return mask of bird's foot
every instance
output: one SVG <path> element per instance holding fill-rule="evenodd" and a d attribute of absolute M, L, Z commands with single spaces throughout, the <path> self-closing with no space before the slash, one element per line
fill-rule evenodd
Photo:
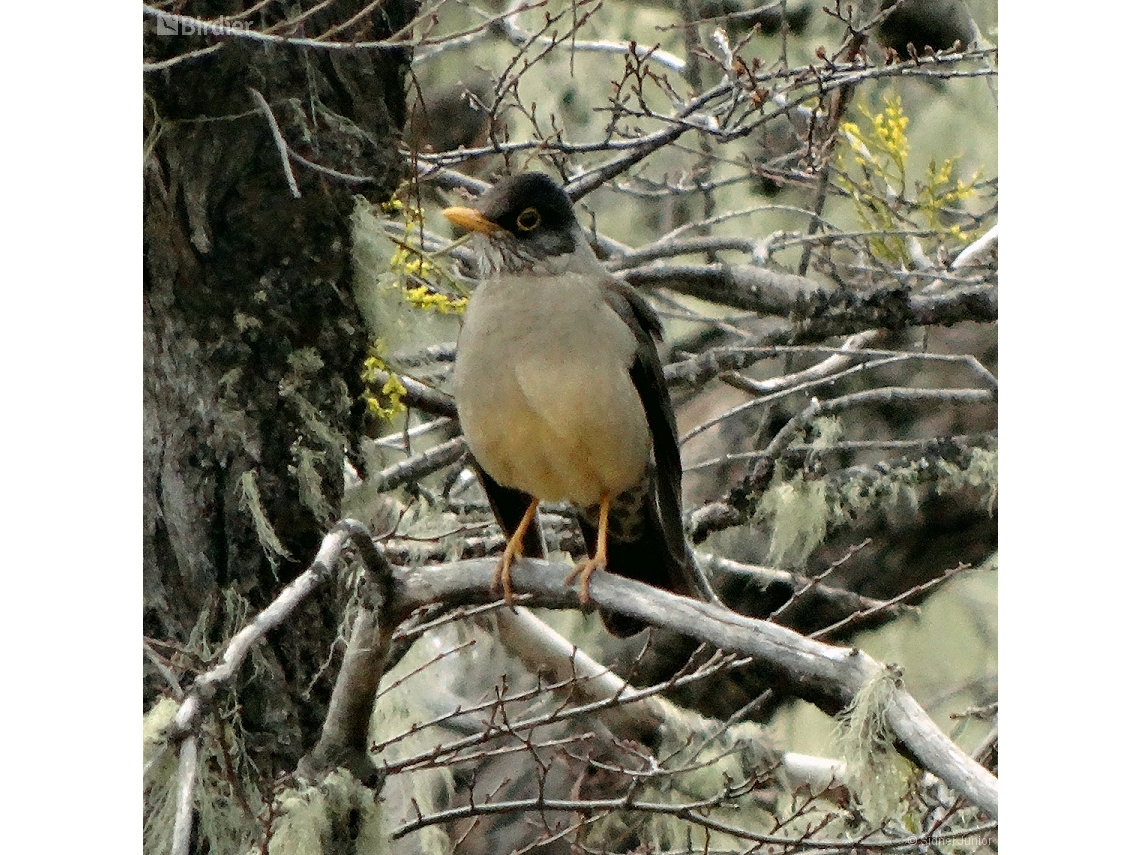
<path fill-rule="evenodd" d="M 609 495 L 603 495 L 600 500 L 597 546 L 594 555 L 579 563 L 565 579 L 565 584 L 569 584 L 577 578 L 581 579 L 581 587 L 579 598 L 581 605 L 585 606 L 590 602 L 589 593 L 589 586 L 590 578 L 596 569 L 606 567 L 608 560 L 608 521 L 610 505 Z"/>
<path fill-rule="evenodd" d="M 511 566 L 515 559 L 524 555 L 524 549 L 523 542 L 525 533 L 531 524 L 537 512 L 539 501 L 536 497 L 528 507 L 515 531 L 507 543 L 502 557 L 492 579 L 491 588 L 492 594 L 501 587 L 506 605 L 514 611 L 510 572 Z"/>
<path fill-rule="evenodd" d="M 595 570 L 605 566 L 605 556 L 600 553 L 592 557 L 578 563 L 565 579 L 564 584 L 570 584 L 580 579 L 580 587 L 579 600 L 581 605 L 585 606 L 590 602 L 589 593 L 589 586 L 590 578 Z"/>
<path fill-rule="evenodd" d="M 510 548 L 512 544 L 508 543 L 508 548 L 504 553 L 492 578 L 491 589 L 493 593 L 501 588 L 506 605 L 513 609 L 513 593 L 510 578 L 510 567 L 518 553 Z"/>

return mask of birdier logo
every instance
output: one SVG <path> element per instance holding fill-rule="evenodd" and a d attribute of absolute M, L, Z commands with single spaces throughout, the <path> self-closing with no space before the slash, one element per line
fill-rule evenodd
<path fill-rule="evenodd" d="M 195 35 L 221 35 L 237 32 L 248 32 L 251 28 L 251 22 L 232 18 L 222 17 L 209 21 L 204 21 L 190 18 L 160 15 L 156 17 L 156 33 L 160 36 Z"/>

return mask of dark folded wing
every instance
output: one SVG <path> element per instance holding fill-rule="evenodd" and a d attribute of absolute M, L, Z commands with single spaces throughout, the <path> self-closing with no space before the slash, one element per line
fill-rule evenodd
<path fill-rule="evenodd" d="M 659 518 L 670 556 L 678 564 L 689 563 L 682 521 L 682 498 L 681 489 L 682 469 L 675 418 L 656 346 L 663 333 L 659 319 L 647 301 L 628 284 L 615 280 L 608 285 L 606 295 L 608 303 L 634 333 L 638 340 L 636 356 L 630 368 L 630 375 L 641 400 L 652 436 L 654 491 Z"/>
<path fill-rule="evenodd" d="M 682 471 L 676 424 L 656 344 L 663 332 L 660 321 L 647 301 L 631 287 L 617 280 L 607 282 L 605 294 L 608 305 L 620 316 L 637 338 L 638 348 L 629 372 L 642 403 L 652 438 L 653 456 L 650 467 L 650 490 L 642 509 L 642 533 L 636 540 L 628 541 L 610 539 L 608 569 L 612 572 L 683 595 L 708 599 L 709 588 L 692 558 L 684 535 L 681 490 Z M 629 636 L 641 630 L 645 625 L 625 616 L 603 612 L 602 616 L 609 630 L 616 635 Z M 581 516 L 580 521 L 588 547 L 592 551 L 596 548 L 597 532 L 591 520 Z"/>

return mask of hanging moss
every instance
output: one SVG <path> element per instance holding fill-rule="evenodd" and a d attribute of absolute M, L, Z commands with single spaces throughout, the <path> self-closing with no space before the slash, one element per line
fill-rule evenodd
<path fill-rule="evenodd" d="M 391 850 L 386 835 L 369 834 L 366 846 L 362 844 L 362 831 L 378 825 L 384 806 L 375 797 L 373 791 L 363 785 L 344 769 L 336 769 L 315 785 L 303 784 L 280 795 L 275 802 L 275 811 L 280 812 L 266 849 L 270 855 L 330 855 L 334 853 L 365 852 L 369 855 L 387 855 Z"/>
<path fill-rule="evenodd" d="M 257 483 L 255 470 L 251 469 L 243 473 L 240 479 L 241 495 L 241 505 L 249 514 L 254 523 L 260 545 L 271 566 L 275 568 L 281 558 L 290 559 L 291 557 L 277 535 L 266 514 Z"/>
<path fill-rule="evenodd" d="M 773 485 L 760 500 L 759 512 L 770 519 L 770 536 L 769 559 L 772 563 L 783 566 L 801 566 L 810 554 L 824 540 L 832 514 L 825 481 L 819 480 L 807 480 L 800 474 L 790 480 Z"/>
<path fill-rule="evenodd" d="M 845 781 L 869 824 L 876 825 L 900 813 L 900 806 L 909 791 L 915 768 L 894 749 L 892 732 L 887 721 L 887 714 L 893 699 L 898 675 L 890 669 L 885 670 L 861 688 L 851 703 L 838 717 L 835 741 L 838 752 L 846 764 L 847 774 Z"/>

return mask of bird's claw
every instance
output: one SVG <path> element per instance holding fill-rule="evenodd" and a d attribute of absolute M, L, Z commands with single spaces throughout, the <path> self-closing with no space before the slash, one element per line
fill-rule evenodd
<path fill-rule="evenodd" d="M 590 578 L 595 570 L 604 567 L 604 559 L 596 555 L 577 564 L 564 580 L 564 584 L 572 584 L 576 579 L 580 579 L 580 587 L 579 600 L 581 605 L 585 606 L 590 602 L 589 593 L 589 586 Z"/>
<path fill-rule="evenodd" d="M 492 592 L 502 589 L 505 604 L 514 611 L 513 598 L 510 576 L 510 568 L 517 553 L 508 546 L 492 578 L 491 588 Z"/>
<path fill-rule="evenodd" d="M 524 554 L 523 539 L 537 512 L 539 499 L 533 498 L 515 531 L 508 541 L 501 559 L 492 579 L 491 589 L 492 593 L 501 587 L 505 603 L 514 613 L 513 596 L 510 575 L 511 566 L 515 559 Z"/>

